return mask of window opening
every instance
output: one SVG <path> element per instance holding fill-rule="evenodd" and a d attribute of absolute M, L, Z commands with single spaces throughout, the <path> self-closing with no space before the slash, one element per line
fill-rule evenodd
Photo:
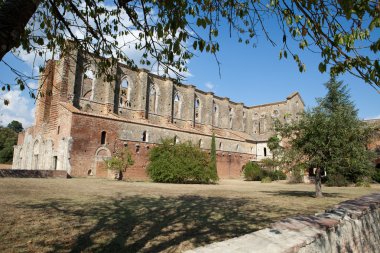
<path fill-rule="evenodd" d="M 106 143 L 106 131 L 102 131 L 101 136 L 101 143 L 102 145 Z"/>
<path fill-rule="evenodd" d="M 148 140 L 147 136 L 147 132 L 145 130 L 142 135 L 142 140 L 143 142 L 147 142 Z"/>

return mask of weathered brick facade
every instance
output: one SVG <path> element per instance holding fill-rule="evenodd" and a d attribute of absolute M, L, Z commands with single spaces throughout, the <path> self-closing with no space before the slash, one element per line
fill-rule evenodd
<path fill-rule="evenodd" d="M 104 167 L 104 159 L 111 156 L 114 151 L 125 146 L 129 148 L 135 161 L 134 165 L 125 172 L 124 178 L 135 180 L 142 180 L 147 178 L 145 170 L 148 162 L 149 149 L 160 142 L 162 138 L 174 138 L 178 141 L 190 141 L 206 150 L 210 149 L 212 132 L 216 137 L 218 173 L 221 178 L 240 178 L 243 165 L 250 160 L 259 160 L 272 155 L 265 142 L 273 134 L 271 127 L 275 118 L 284 121 L 297 120 L 304 107 L 304 103 L 298 93 L 293 93 L 285 101 L 257 106 L 248 106 L 219 97 L 210 92 L 204 92 L 191 85 L 177 84 L 170 79 L 157 76 L 142 69 L 132 70 L 121 64 L 111 70 L 119 77 L 113 82 L 105 82 L 102 76 L 97 76 L 94 62 L 83 55 L 75 51 L 59 60 L 48 62 L 40 86 L 43 96 L 38 99 L 36 110 L 36 125 L 19 134 L 19 140 L 14 152 L 13 169 L 28 169 L 65 170 L 72 176 L 87 176 L 106 177 L 110 174 Z"/>

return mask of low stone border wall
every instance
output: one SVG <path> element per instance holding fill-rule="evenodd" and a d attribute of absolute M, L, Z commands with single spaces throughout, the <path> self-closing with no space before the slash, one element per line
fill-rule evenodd
<path fill-rule="evenodd" d="M 221 242 L 214 243 L 206 246 L 187 251 L 187 253 L 231 252 L 266 252 L 270 253 L 283 252 L 289 253 L 294 252 L 305 253 L 330 252 L 328 253 L 359 252 L 367 253 L 372 252 L 380 252 L 380 192 L 366 196 L 353 200 L 349 200 L 336 205 L 333 209 L 325 211 L 325 213 L 312 216 L 303 216 L 285 219 L 275 223 L 269 228 L 257 231 L 253 233 Z"/>
<path fill-rule="evenodd" d="M 60 170 L 22 170 L 4 169 L 0 169 L 0 177 L 24 178 L 69 178 L 69 177 L 66 171 Z"/>

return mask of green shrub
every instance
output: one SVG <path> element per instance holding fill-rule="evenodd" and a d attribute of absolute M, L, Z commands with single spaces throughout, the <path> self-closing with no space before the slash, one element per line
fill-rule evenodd
<path fill-rule="evenodd" d="M 358 187 L 369 187 L 367 188 L 371 187 L 370 182 L 367 180 L 361 180 L 357 182 L 356 182 L 355 186 Z"/>
<path fill-rule="evenodd" d="M 111 158 L 105 160 L 106 165 L 109 170 L 113 170 L 117 174 L 117 178 L 115 179 L 121 180 L 122 178 L 122 172 L 124 172 L 127 168 L 129 166 L 134 164 L 131 154 L 127 148 L 124 148 L 124 149 L 116 151 L 112 156 Z"/>
<path fill-rule="evenodd" d="M 272 181 L 271 177 L 267 176 L 263 178 L 262 177 L 261 183 L 271 183 Z"/>
<path fill-rule="evenodd" d="M 210 165 L 210 158 L 208 154 L 200 149 L 200 148 L 193 145 L 189 142 L 177 144 L 176 145 L 172 139 L 162 140 L 162 143 L 151 149 L 149 156 L 150 162 L 147 168 L 147 173 L 154 182 L 171 183 L 213 183 L 217 181 L 218 177 L 216 172 Z"/>
<path fill-rule="evenodd" d="M 268 171 L 273 171 L 278 165 L 279 167 L 279 162 L 273 159 L 269 158 L 265 158 L 260 161 L 260 163 L 263 169 L 266 169 Z"/>
<path fill-rule="evenodd" d="M 349 184 L 349 183 L 345 177 L 343 175 L 339 174 L 331 174 L 327 176 L 327 180 L 325 184 L 327 186 L 333 187 L 331 186 L 341 187 L 348 186 Z"/>
<path fill-rule="evenodd" d="M 265 174 L 270 177 L 272 181 L 281 180 L 285 180 L 287 177 L 285 173 L 280 170 L 275 170 L 273 171 L 266 171 L 266 173 Z"/>
<path fill-rule="evenodd" d="M 216 144 L 215 135 L 213 132 L 212 137 L 211 143 L 210 160 L 209 167 L 211 171 L 210 172 L 210 173 L 215 174 L 215 180 L 218 180 L 217 171 L 217 166 L 216 149 Z"/>
<path fill-rule="evenodd" d="M 304 175 L 305 165 L 303 164 L 299 164 L 297 165 L 296 165 L 292 168 L 290 177 L 289 178 L 289 183 L 295 184 L 299 183 L 303 183 L 304 181 Z"/>
<path fill-rule="evenodd" d="M 376 170 L 372 176 L 373 181 L 378 182 L 376 183 L 380 183 L 380 169 L 376 169 Z"/>
<path fill-rule="evenodd" d="M 250 181 L 260 181 L 264 176 L 264 174 L 262 170 L 258 164 L 250 161 L 250 162 L 247 163 L 244 168 L 244 176 L 245 180 Z"/>

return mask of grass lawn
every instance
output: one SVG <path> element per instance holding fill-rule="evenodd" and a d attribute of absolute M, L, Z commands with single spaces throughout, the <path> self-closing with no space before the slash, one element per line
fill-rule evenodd
<path fill-rule="evenodd" d="M 350 187 L 344 188 L 324 187 L 325 199 L 314 199 L 314 186 L 302 184 L 294 185 L 278 182 L 267 184 L 234 180 L 226 180 L 217 185 L 180 185 L 137 182 L 132 183 L 97 179 L 22 179 L 0 178 L 0 252 L 156 252 L 160 251 L 176 252 L 249 233 L 265 227 L 271 223 L 282 218 L 299 214 L 314 214 L 345 200 L 380 190 L 380 185 L 374 185 L 370 188 L 358 188 Z"/>

